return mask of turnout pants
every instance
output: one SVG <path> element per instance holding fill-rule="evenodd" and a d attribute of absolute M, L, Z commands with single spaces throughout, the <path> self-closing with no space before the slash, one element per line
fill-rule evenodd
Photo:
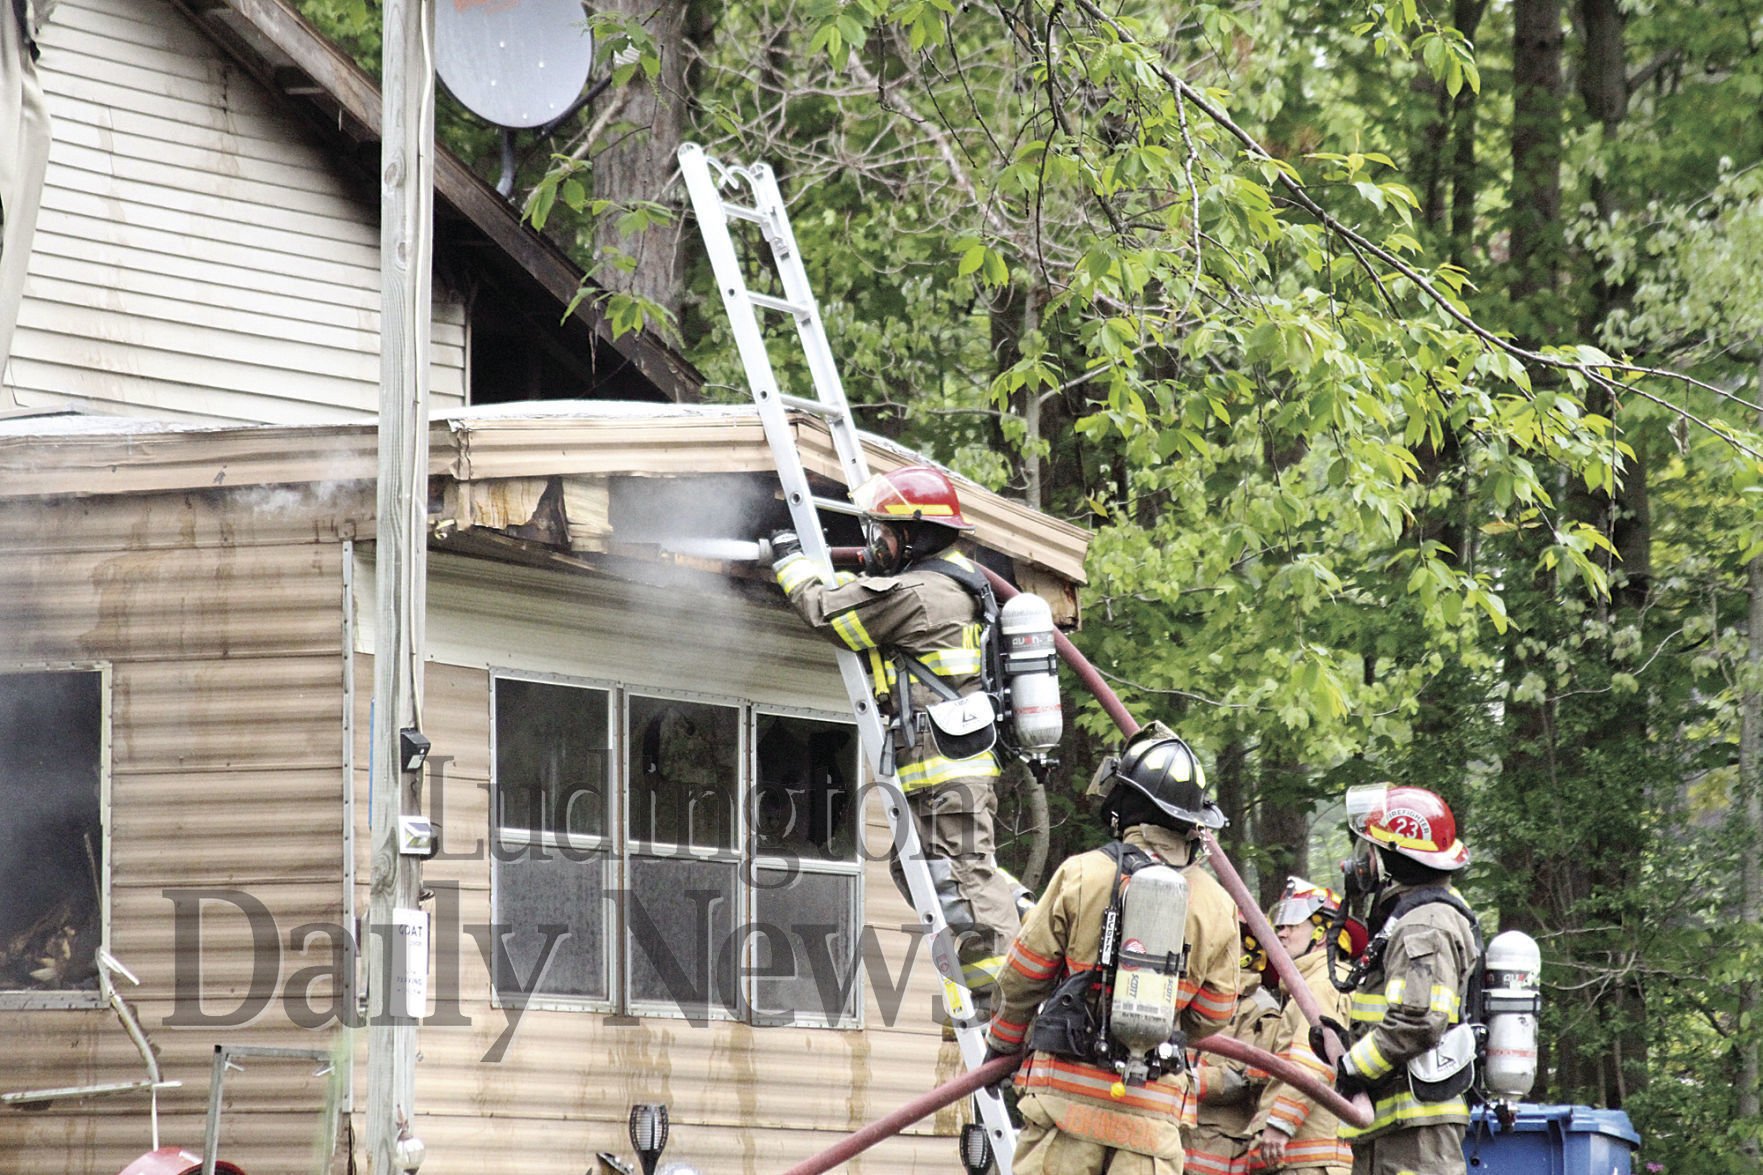
<path fill-rule="evenodd" d="M 1465 1126 L 1459 1123 L 1442 1123 L 1402 1128 L 1369 1140 L 1354 1140 L 1352 1144 L 1354 1158 L 1353 1175 L 1465 1175 L 1466 1165 L 1462 1148 Z"/>
<path fill-rule="evenodd" d="M 1183 1162 L 1179 1153 L 1171 1159 L 1111 1148 L 1030 1121 L 1024 1125 L 1018 1136 L 1013 1169 L 1016 1175 L 1171 1175 L 1183 1175 Z"/>
<path fill-rule="evenodd" d="M 907 792 L 908 808 L 912 813 L 942 911 L 956 940 L 969 988 L 981 993 L 994 983 L 1005 952 L 1019 928 L 1014 881 L 996 865 L 993 827 L 996 799 L 991 780 L 956 780 Z M 900 892 L 911 900 L 897 856 L 891 858 L 891 873 Z"/>

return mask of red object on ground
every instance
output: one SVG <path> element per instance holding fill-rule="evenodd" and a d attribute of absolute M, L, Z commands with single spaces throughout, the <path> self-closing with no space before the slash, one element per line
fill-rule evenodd
<path fill-rule="evenodd" d="M 121 1171 L 118 1175 L 200 1175 L 203 1163 L 203 1155 L 175 1146 L 164 1146 L 140 1156 Z M 216 1160 L 216 1175 L 245 1175 L 242 1169 L 224 1160 Z"/>

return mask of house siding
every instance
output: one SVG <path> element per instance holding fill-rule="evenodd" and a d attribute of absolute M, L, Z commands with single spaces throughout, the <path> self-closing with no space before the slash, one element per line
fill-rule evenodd
<path fill-rule="evenodd" d="M 259 83 L 236 67 L 164 0 L 61 0 L 44 30 L 39 72 L 49 103 L 53 128 L 48 174 L 13 350 L 3 376 L 22 407 L 63 407 L 177 418 L 308 424 L 372 418 L 378 410 L 380 270 L 377 203 L 342 177 L 334 161 Z M 465 401 L 465 313 L 461 303 L 438 295 L 434 307 L 431 383 L 437 409 Z"/>
<path fill-rule="evenodd" d="M 141 982 L 119 984 L 160 1053 L 163 1077 L 184 1084 L 160 1095 L 162 1140 L 200 1147 L 214 1046 L 221 1042 L 328 1048 L 338 1034 L 298 1027 L 283 1000 L 291 983 L 320 1008 L 334 998 L 330 983 L 298 972 L 328 963 L 326 938 L 303 954 L 288 946 L 295 927 L 342 924 L 343 536 L 369 503 L 360 493 L 322 496 L 289 489 L 274 494 L 201 492 L 71 500 L 13 500 L 0 529 L 0 667 L 97 662 L 110 668 L 109 949 Z M 61 1099 L 39 1113 L 0 1112 L 0 1171 L 47 1170 L 109 1175 L 150 1147 L 148 1097 L 131 1094 L 101 1099 Z M 143 1079 L 143 1062 L 109 1008 L 0 1011 L 6 1091 Z M 311 1169 L 304 1159 L 321 1125 L 324 1085 L 311 1065 L 250 1063 L 228 1080 L 223 1132 L 229 1156 L 254 1173 Z M 188 1022 L 197 1008 L 211 1020 L 239 1009 L 256 1013 L 237 1027 Z M 190 930 L 200 909 L 199 940 L 174 934 L 180 901 Z M 255 924 L 228 895 L 241 895 L 257 916 Z"/>
<path fill-rule="evenodd" d="M 184 1084 L 160 1095 L 161 1140 L 199 1147 L 216 1043 L 340 1049 L 329 949 L 344 925 L 344 779 L 354 771 L 356 913 L 366 913 L 369 870 L 367 714 L 373 632 L 370 544 L 356 544 L 351 600 L 347 538 L 370 533 L 371 488 L 358 484 L 11 500 L 0 527 L 0 667 L 77 662 L 109 665 L 112 690 L 109 947 L 142 981 L 127 994 L 159 1052 L 164 1077 Z M 675 1124 L 668 1155 L 716 1171 L 768 1171 L 794 1163 L 961 1070 L 930 1018 L 938 987 L 911 913 L 886 876 L 886 820 L 873 798 L 866 809 L 865 922 L 879 954 L 864 981 L 864 1029 L 831 1031 L 530 1008 L 514 1023 L 496 1003 L 473 928 L 491 923 L 489 833 L 491 668 L 582 676 L 836 713 L 843 698 L 828 648 L 802 631 L 763 584 L 734 589 L 722 577 L 697 574 L 664 585 L 534 570 L 437 553 L 431 561 L 425 727 L 436 744 L 426 804 L 444 814 L 444 856 L 424 869 L 437 925 L 431 990 L 447 1023 L 421 1028 L 415 1123 L 430 1147 L 425 1171 L 478 1174 L 585 1166 L 597 1150 L 626 1151 L 625 1120 L 634 1100 L 667 1101 Z M 221 1152 L 253 1174 L 310 1171 L 326 1086 L 310 1064 L 250 1060 L 227 1080 Z M 0 1113 L 0 1170 L 58 1169 L 76 1175 L 109 1175 L 149 1148 L 148 1098 L 136 1094 Z M 142 1063 L 111 1012 L 96 1009 L 0 1010 L 7 1091 L 140 1079 Z M 851 1164 L 853 1172 L 947 1171 L 962 1108 L 949 1108 Z M 355 1043 L 352 1128 L 363 1165 L 366 1050 Z M 355 747 L 345 748 L 345 657 L 353 656 Z M 186 1022 L 241 1009 L 254 1012 L 238 1026 Z M 199 951 L 187 940 L 198 891 L 210 891 L 201 908 Z M 346 614 L 355 620 L 355 651 L 345 652 Z M 236 903 L 262 903 L 255 926 Z"/>

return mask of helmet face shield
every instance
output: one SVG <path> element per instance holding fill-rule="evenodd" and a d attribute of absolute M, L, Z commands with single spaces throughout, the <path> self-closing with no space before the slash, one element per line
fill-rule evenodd
<path fill-rule="evenodd" d="M 1469 863 L 1468 850 L 1457 837 L 1455 818 L 1446 802 L 1433 791 L 1416 786 L 1380 784 L 1349 789 L 1347 796 L 1348 823 L 1355 837 L 1399 854 L 1426 867 L 1445 872 L 1457 871 Z"/>
<path fill-rule="evenodd" d="M 1289 877 L 1282 898 L 1274 905 L 1269 918 L 1270 923 L 1276 927 L 1299 925 L 1319 916 L 1325 917 L 1339 909 L 1341 902 L 1340 895 L 1331 890 L 1298 877 Z"/>
<path fill-rule="evenodd" d="M 1382 812 L 1385 808 L 1390 785 L 1384 783 L 1355 785 L 1348 790 L 1345 803 L 1349 830 L 1358 837 L 1365 834 L 1368 818 L 1375 812 Z"/>

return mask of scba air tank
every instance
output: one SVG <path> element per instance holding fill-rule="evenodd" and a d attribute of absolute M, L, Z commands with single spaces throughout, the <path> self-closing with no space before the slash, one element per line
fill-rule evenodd
<path fill-rule="evenodd" d="M 1112 1037 L 1135 1059 L 1167 1043 L 1176 1030 L 1180 979 L 1184 966 L 1188 884 L 1180 872 L 1171 866 L 1156 863 L 1134 871 L 1123 888 L 1120 935 L 1109 1025 Z"/>
<path fill-rule="evenodd" d="M 1003 603 L 998 617 L 1002 665 L 1016 741 L 1021 750 L 1031 753 L 1046 752 L 1057 746 L 1062 736 L 1063 722 L 1057 670 L 1058 658 L 1052 612 L 1045 600 L 1025 591 Z"/>
<path fill-rule="evenodd" d="M 1487 1035 L 1482 1079 L 1493 1101 L 1521 1101 L 1532 1088 L 1537 1074 L 1538 1016 L 1540 1009 L 1540 950 L 1535 940 L 1523 932 L 1511 930 L 1498 935 L 1486 946 L 1483 993 L 1483 1015 Z"/>

